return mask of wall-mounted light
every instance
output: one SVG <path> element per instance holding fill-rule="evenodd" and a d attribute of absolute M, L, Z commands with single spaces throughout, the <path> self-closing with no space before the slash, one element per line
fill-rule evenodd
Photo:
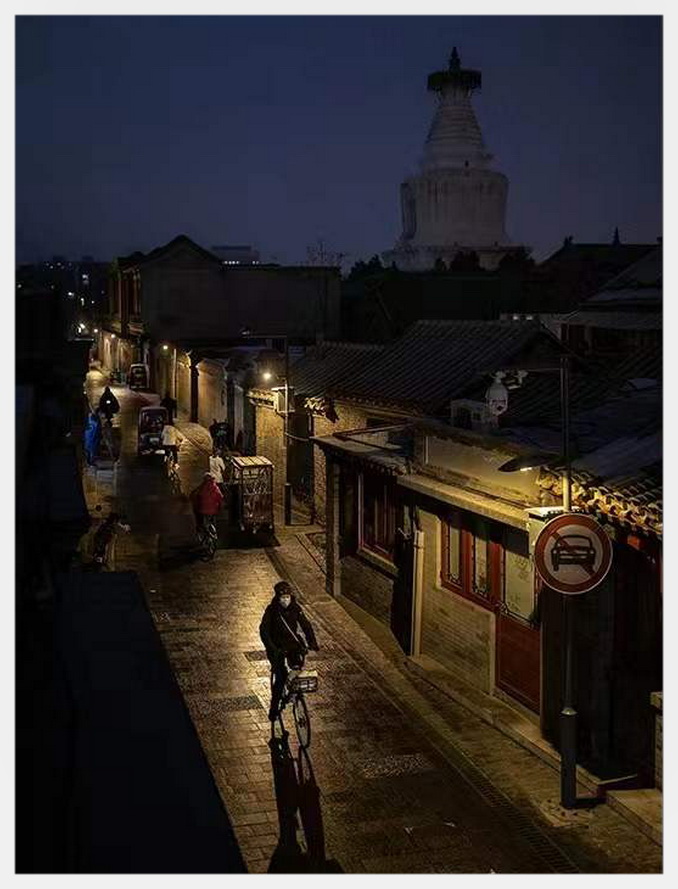
<path fill-rule="evenodd" d="M 166 352 L 169 348 L 168 344 L 164 344 L 163 343 L 162 348 Z"/>
<path fill-rule="evenodd" d="M 263 380 L 267 382 L 271 380 L 273 375 L 270 371 L 266 371 L 262 373 L 262 376 Z"/>

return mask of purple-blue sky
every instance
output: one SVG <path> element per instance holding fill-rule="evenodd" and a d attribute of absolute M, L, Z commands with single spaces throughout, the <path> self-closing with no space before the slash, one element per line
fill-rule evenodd
<path fill-rule="evenodd" d="M 184 232 L 203 245 L 252 243 L 265 258 L 286 262 L 306 261 L 307 247 L 322 237 L 330 249 L 348 254 L 350 263 L 391 247 L 400 230 L 399 182 L 416 167 L 433 111 L 433 97 L 425 91 L 427 74 L 446 65 L 453 44 L 459 48 L 463 65 L 483 70 L 483 91 L 475 99 L 476 113 L 497 167 L 510 178 L 507 228 L 514 242 L 529 244 L 539 258 L 573 234 L 576 241 L 608 241 L 617 225 L 625 242 L 654 242 L 661 232 L 661 19 L 657 17 L 497 16 L 463 17 L 62 17 L 17 17 L 16 150 L 17 260 L 32 261 L 59 253 L 75 259 L 86 253 L 103 260 L 138 249 L 147 251 Z"/>

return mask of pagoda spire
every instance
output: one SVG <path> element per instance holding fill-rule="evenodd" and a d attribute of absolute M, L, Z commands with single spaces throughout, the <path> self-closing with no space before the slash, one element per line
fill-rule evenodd
<path fill-rule="evenodd" d="M 463 168 L 485 168 L 492 157 L 487 150 L 471 102 L 472 92 L 480 88 L 482 80 L 480 71 L 462 68 L 459 53 L 456 46 L 452 50 L 447 69 L 434 72 L 428 77 L 428 90 L 438 94 L 438 106 L 427 137 L 422 162 L 422 169 Z"/>

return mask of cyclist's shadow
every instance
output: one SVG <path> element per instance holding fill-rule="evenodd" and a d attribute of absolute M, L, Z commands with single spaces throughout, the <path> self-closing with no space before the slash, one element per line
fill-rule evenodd
<path fill-rule="evenodd" d="M 271 737 L 269 743 L 279 821 L 279 841 L 269 864 L 268 873 L 341 873 L 342 869 L 336 861 L 327 859 L 325 853 L 325 840 L 319 789 L 317 785 L 308 752 L 300 747 L 297 761 L 293 757 L 289 746 L 287 733 L 282 737 Z M 302 848 L 297 838 L 298 814 L 305 839 L 306 850 Z"/>

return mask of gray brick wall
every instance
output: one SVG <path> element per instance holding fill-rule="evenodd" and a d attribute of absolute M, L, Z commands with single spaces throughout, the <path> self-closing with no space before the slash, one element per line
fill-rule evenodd
<path fill-rule="evenodd" d="M 391 605 L 393 593 L 393 578 L 367 563 L 357 556 L 347 556 L 341 560 L 341 591 L 343 595 L 350 599 L 373 616 L 389 626 L 391 622 Z"/>
<path fill-rule="evenodd" d="M 366 411 L 341 403 L 336 403 L 334 408 L 339 417 L 334 423 L 322 415 L 314 417 L 314 436 L 328 436 L 338 432 L 366 427 L 367 419 Z M 314 447 L 314 476 L 316 511 L 317 521 L 324 524 L 326 519 L 325 458 L 320 448 Z"/>
<path fill-rule="evenodd" d="M 271 407 L 256 405 L 256 450 L 258 455 L 267 457 L 274 464 L 273 485 L 274 501 L 281 504 L 283 500 L 283 488 L 285 480 L 285 455 L 283 441 L 284 422 L 283 417 L 278 415 Z"/>
<path fill-rule="evenodd" d="M 494 615 L 485 609 L 440 586 L 440 525 L 436 516 L 420 509 L 420 519 L 425 537 L 421 653 L 433 658 L 471 684 L 488 693 L 492 692 L 494 680 Z"/>

